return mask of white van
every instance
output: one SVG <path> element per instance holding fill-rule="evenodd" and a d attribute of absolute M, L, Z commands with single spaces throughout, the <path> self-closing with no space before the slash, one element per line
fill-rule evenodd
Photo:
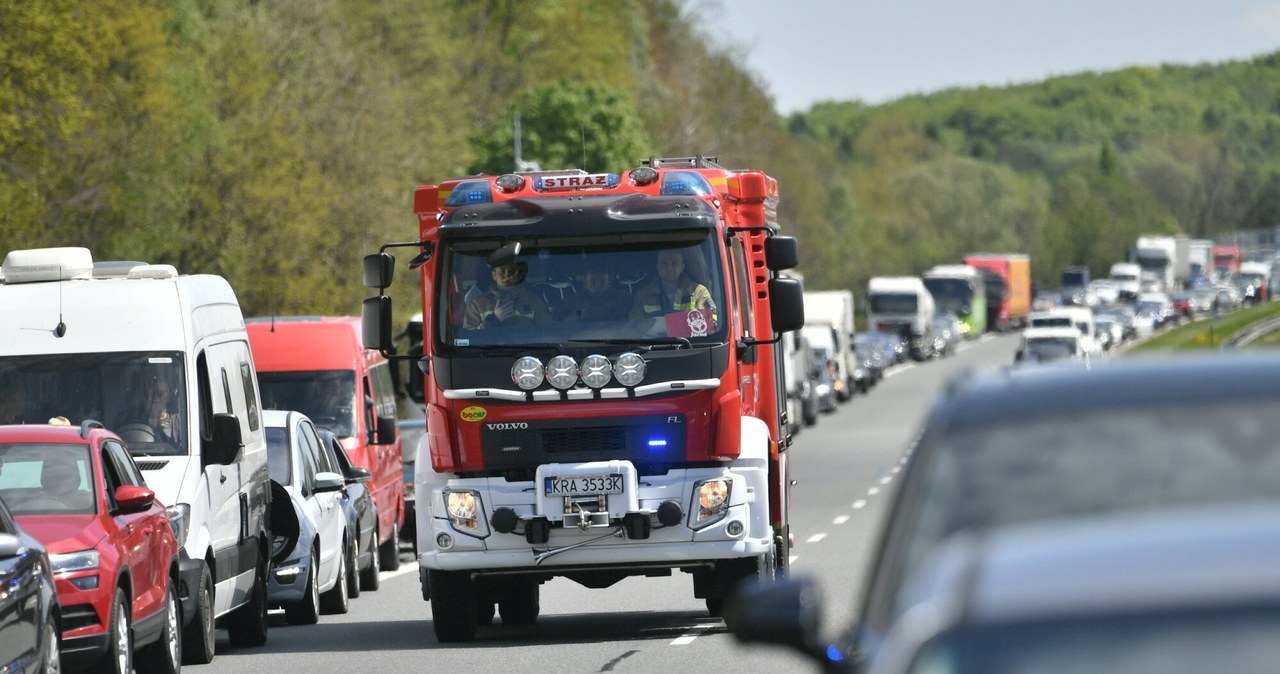
<path fill-rule="evenodd" d="M 1030 314 L 1028 318 L 1028 328 L 1067 327 L 1074 327 L 1080 333 L 1082 346 L 1091 357 L 1099 357 L 1103 354 L 1101 344 L 1097 337 L 1093 311 L 1087 307 L 1077 306 L 1064 306 Z"/>
<path fill-rule="evenodd" d="M 912 359 L 919 361 L 934 357 L 933 323 L 935 314 L 935 306 L 933 297 L 920 277 L 874 277 L 869 280 L 867 305 L 868 323 L 871 329 L 905 336 L 909 341 Z"/>
<path fill-rule="evenodd" d="M 255 371 L 239 302 L 225 278 L 209 275 L 180 276 L 172 266 L 132 262 L 94 264 L 88 248 L 49 248 L 11 251 L 3 258 L 0 303 L 5 315 L 0 324 L 0 381 L 21 387 L 25 402 L 22 423 L 44 423 L 58 415 L 77 425 L 87 418 L 99 420 L 125 438 L 147 483 L 170 513 L 170 522 L 182 547 L 178 580 L 184 625 L 183 658 L 186 663 L 208 663 L 214 656 L 215 621 L 221 620 L 234 646 L 261 646 L 267 639 L 267 571 L 271 551 L 270 496 L 265 438 Z"/>

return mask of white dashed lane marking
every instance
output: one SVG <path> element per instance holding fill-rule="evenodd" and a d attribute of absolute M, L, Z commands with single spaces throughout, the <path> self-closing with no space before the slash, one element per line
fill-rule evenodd
<path fill-rule="evenodd" d="M 851 518 L 846 515 L 840 515 L 833 519 L 833 525 L 840 525 L 845 523 Z"/>
<path fill-rule="evenodd" d="M 691 631 L 673 640 L 670 645 L 674 646 L 687 645 L 691 643 L 708 628 L 705 627 L 691 629 Z"/>
<path fill-rule="evenodd" d="M 809 537 L 806 541 L 808 543 L 815 543 L 819 542 L 825 538 L 827 534 L 825 533 L 818 533 Z"/>
<path fill-rule="evenodd" d="M 867 502 L 865 499 L 860 499 L 852 503 L 852 508 L 856 509 L 860 509 L 866 506 Z"/>

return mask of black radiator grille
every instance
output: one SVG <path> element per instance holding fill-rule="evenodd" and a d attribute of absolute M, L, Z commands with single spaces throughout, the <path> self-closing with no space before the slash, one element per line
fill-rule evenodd
<path fill-rule="evenodd" d="M 492 470 L 535 467 L 541 463 L 608 460 L 615 459 L 647 464 L 669 463 L 684 460 L 687 430 L 683 416 L 649 416 L 582 419 L 558 419 L 492 422 L 481 424 L 481 440 L 486 468 Z"/>
<path fill-rule="evenodd" d="M 592 428 L 550 429 L 542 431 L 542 447 L 548 453 L 577 452 L 623 452 L 626 448 L 626 430 L 619 427 L 596 427 Z"/>

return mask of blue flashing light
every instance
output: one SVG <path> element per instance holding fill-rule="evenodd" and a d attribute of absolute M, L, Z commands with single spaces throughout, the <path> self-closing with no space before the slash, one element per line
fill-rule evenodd
<path fill-rule="evenodd" d="M 663 173 L 660 194 L 664 196 L 711 196 L 713 191 L 710 185 L 703 176 L 695 172 L 687 171 L 668 171 Z"/>
<path fill-rule="evenodd" d="M 450 207 L 492 202 L 490 183 L 486 181 L 469 181 L 460 183 L 453 188 L 443 206 Z"/>
<path fill-rule="evenodd" d="M 826 655 L 829 662 L 843 662 L 845 658 L 836 644 L 829 644 L 826 650 Z"/>
<path fill-rule="evenodd" d="M 648 447 L 653 448 L 665 447 L 668 445 L 668 441 L 664 438 L 652 438 L 648 440 Z"/>

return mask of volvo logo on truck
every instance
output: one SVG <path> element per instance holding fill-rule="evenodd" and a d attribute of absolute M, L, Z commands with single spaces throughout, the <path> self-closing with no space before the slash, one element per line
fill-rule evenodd
<path fill-rule="evenodd" d="M 485 425 L 487 430 L 527 430 L 530 425 L 526 422 L 501 422 L 499 423 L 489 423 Z"/>

